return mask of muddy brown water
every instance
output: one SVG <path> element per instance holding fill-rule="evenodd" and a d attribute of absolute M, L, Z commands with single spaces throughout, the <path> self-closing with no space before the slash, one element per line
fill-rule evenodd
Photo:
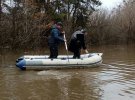
<path fill-rule="evenodd" d="M 111 46 L 107 46 L 93 47 L 89 48 L 90 53 L 91 52 L 103 52 L 103 64 L 99 67 L 90 68 L 84 69 L 74 69 L 48 70 L 36 71 L 34 70 L 22 71 L 15 66 L 15 60 L 22 55 L 26 53 L 21 51 L 13 52 L 9 50 L 4 51 L 0 55 L 0 100 L 135 100 L 135 45 L 122 46 L 118 46 L 112 45 Z M 36 53 L 35 54 L 43 54 L 44 51 L 40 51 Z M 35 51 L 29 51 L 28 53 L 34 54 L 34 52 Z"/>

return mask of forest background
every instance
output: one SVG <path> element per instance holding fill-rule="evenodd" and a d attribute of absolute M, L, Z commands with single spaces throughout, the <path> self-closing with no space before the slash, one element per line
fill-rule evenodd
<path fill-rule="evenodd" d="M 119 5 L 110 11 L 107 10 L 102 8 L 102 10 L 100 7 L 103 3 L 99 0 L 0 0 L 0 49 L 7 48 L 13 49 L 30 48 L 28 49 L 46 48 L 47 44 L 47 38 L 44 36 L 42 34 L 46 27 L 52 20 L 59 21 L 63 23 L 66 34 L 67 41 L 69 42 L 71 35 L 74 31 L 76 27 L 81 26 L 85 27 L 87 29 L 88 33 L 86 40 L 88 46 L 89 45 L 105 45 L 130 44 L 134 44 L 135 42 L 135 0 L 123 0 L 123 2 Z"/>

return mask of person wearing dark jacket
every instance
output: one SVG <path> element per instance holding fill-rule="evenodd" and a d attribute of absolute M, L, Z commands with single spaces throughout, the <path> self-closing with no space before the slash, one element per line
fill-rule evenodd
<path fill-rule="evenodd" d="M 50 50 L 50 54 L 49 58 L 57 58 L 58 54 L 58 47 L 60 42 L 64 42 L 63 36 L 64 32 L 61 32 L 62 28 L 62 24 L 63 23 L 60 22 L 56 23 L 56 24 L 52 26 L 51 33 L 51 34 L 48 39 L 48 43 Z"/>
<path fill-rule="evenodd" d="M 88 52 L 86 48 L 85 42 L 84 35 L 87 34 L 86 30 L 80 29 L 79 29 L 73 33 L 69 44 L 69 49 L 68 47 L 69 51 L 70 51 L 74 53 L 73 58 L 80 58 L 80 54 L 82 47 L 84 49 L 87 54 Z"/>

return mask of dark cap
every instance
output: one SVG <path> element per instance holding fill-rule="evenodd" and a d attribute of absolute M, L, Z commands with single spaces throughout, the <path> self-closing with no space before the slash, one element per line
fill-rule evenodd
<path fill-rule="evenodd" d="M 81 33 L 84 33 L 88 31 L 85 29 L 80 30 L 83 32 Z"/>
<path fill-rule="evenodd" d="M 80 26 L 75 29 L 77 30 L 82 30 L 82 26 Z"/>
<path fill-rule="evenodd" d="M 63 26 L 62 22 L 57 22 L 57 25 Z"/>

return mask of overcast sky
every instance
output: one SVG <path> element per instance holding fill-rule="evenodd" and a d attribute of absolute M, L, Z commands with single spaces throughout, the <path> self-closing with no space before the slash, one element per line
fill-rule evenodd
<path fill-rule="evenodd" d="M 123 0 L 100 0 L 102 3 L 102 7 L 106 8 L 111 9 L 115 7 L 121 3 L 122 3 Z"/>

